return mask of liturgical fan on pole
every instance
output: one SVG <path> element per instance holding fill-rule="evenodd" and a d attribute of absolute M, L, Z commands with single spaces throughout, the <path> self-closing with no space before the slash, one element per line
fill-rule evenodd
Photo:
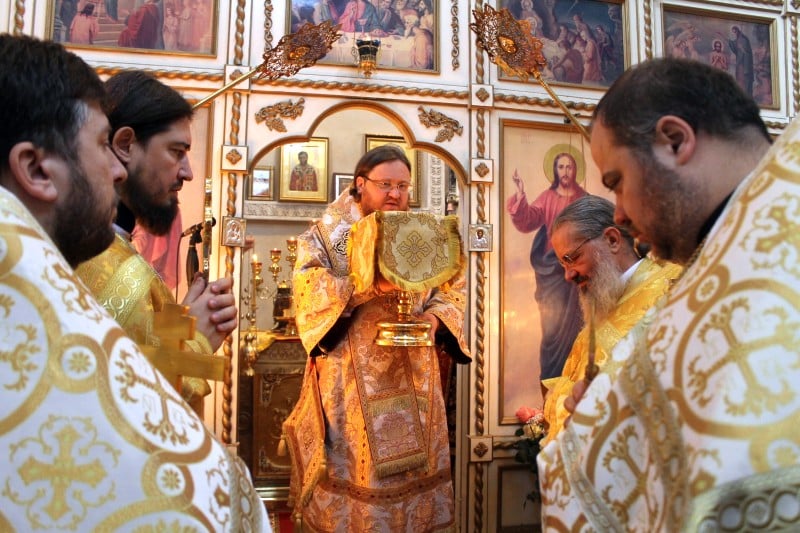
<path fill-rule="evenodd" d="M 474 22 L 469 25 L 476 34 L 476 45 L 485 50 L 489 57 L 504 73 L 527 81 L 532 75 L 546 91 L 586 140 L 590 140 L 589 133 L 544 79 L 541 70 L 547 63 L 542 51 L 543 45 L 540 39 L 532 35 L 530 21 L 515 19 L 506 8 L 498 11 L 486 3 L 483 10 L 477 9 L 473 10 Z"/>

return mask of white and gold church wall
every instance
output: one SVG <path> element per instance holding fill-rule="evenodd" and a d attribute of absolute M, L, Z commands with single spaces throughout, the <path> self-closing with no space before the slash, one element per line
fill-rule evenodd
<path fill-rule="evenodd" d="M 477 46 L 469 27 L 473 9 L 484 9 L 485 1 L 435 0 L 434 5 L 433 62 L 411 67 L 405 42 L 385 42 L 377 70 L 367 79 L 346 59 L 353 32 L 338 45 L 333 64 L 317 64 L 288 78 L 266 83 L 253 77 L 202 106 L 193 127 L 195 180 L 183 192 L 183 220 L 185 227 L 203 218 L 204 177 L 212 178 L 212 211 L 218 222 L 213 237 L 212 276 L 232 275 L 237 295 L 247 283 L 248 255 L 218 244 L 222 216 L 243 217 L 256 240 L 256 252 L 266 260 L 272 247 L 285 248 L 285 239 L 304 230 L 333 197 L 334 174 L 347 175 L 364 149 L 367 137 L 398 137 L 421 153 L 418 209 L 442 213 L 453 189 L 457 192 L 464 237 L 472 223 L 489 229 L 492 239 L 489 251 L 469 251 L 470 325 L 473 364 L 459 369 L 456 493 L 460 531 L 517 531 L 538 523 L 538 507 L 523 504 L 532 484 L 529 472 L 513 458 L 516 407 L 541 405 L 536 342 L 537 315 L 528 255 L 532 234 L 521 235 L 510 226 L 505 209 L 514 168 L 525 169 L 531 193 L 545 187 L 547 150 L 555 144 L 569 144 L 583 155 L 587 191 L 602 194 L 585 140 L 549 93 L 533 80 L 523 82 L 501 74 Z M 701 60 L 709 58 L 717 32 L 726 37 L 733 24 L 749 30 L 759 62 L 758 98 L 770 130 L 778 135 L 800 107 L 799 0 L 609 0 L 534 0 L 534 6 L 554 5 L 557 22 L 575 26 L 574 12 L 616 34 L 614 61 L 628 65 L 684 49 L 676 43 L 684 31 L 700 37 L 692 43 Z M 106 76 L 127 68 L 145 68 L 196 102 L 262 62 L 262 55 L 291 29 L 291 10 L 315 4 L 304 0 L 201 0 L 208 17 L 196 41 L 163 51 L 118 46 L 119 26 L 107 25 L 102 41 L 91 45 L 65 44 Z M 314 139 L 327 139 L 325 201 L 292 201 L 280 196 L 281 147 Z M 0 6 L 0 30 L 57 39 L 55 19 L 61 0 L 11 0 Z M 207 423 L 225 442 L 237 443 L 238 370 L 235 366 L 225 382 L 218 384 L 206 408 Z M 610 80 L 566 84 L 553 74 L 548 80 L 560 99 L 585 127 Z M 255 170 L 272 167 L 270 197 L 252 197 L 250 183 Z M 238 336 L 232 337 L 220 351 L 238 362 Z M 499 0 L 491 5 L 521 13 L 521 1 Z M 138 0 L 117 0 L 117 11 L 134 9 Z M 97 0 L 97 12 L 106 13 L 106 0 Z M 263 301 L 263 316 L 272 304 Z"/>

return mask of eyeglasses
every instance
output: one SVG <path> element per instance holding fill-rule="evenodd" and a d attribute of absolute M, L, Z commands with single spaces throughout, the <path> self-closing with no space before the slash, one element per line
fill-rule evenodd
<path fill-rule="evenodd" d="M 395 185 L 391 182 L 387 181 L 379 181 L 371 179 L 365 176 L 361 176 L 366 180 L 375 184 L 378 189 L 383 192 L 388 193 L 395 189 L 401 194 L 407 194 L 411 191 L 412 187 L 409 182 L 401 182 Z"/>
<path fill-rule="evenodd" d="M 598 237 L 591 237 L 584 240 L 575 248 L 569 253 L 565 254 L 559 259 L 559 263 L 564 267 L 570 266 L 576 262 L 580 255 L 578 255 L 581 248 L 588 242 Z"/>

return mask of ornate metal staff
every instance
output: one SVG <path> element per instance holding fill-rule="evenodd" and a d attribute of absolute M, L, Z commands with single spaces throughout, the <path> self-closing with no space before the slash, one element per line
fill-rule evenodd
<path fill-rule="evenodd" d="M 542 77 L 541 70 L 548 63 L 542 52 L 543 45 L 541 40 L 532 35 L 530 22 L 526 20 L 516 20 L 506 8 L 497 11 L 489 5 L 484 5 L 483 11 L 473 10 L 475 22 L 470 24 L 470 28 L 477 34 L 476 44 L 485 50 L 493 62 L 508 75 L 516 76 L 526 81 L 532 75 L 548 93 L 586 140 L 590 140 L 589 133 Z M 599 368 L 595 361 L 596 351 L 596 336 L 594 314 L 594 305 L 592 305 L 589 320 L 589 339 L 588 358 L 585 374 L 586 381 L 591 382 L 598 373 Z"/>
<path fill-rule="evenodd" d="M 541 51 L 543 47 L 542 41 L 532 35 L 530 22 L 526 20 L 516 20 L 506 8 L 498 11 L 489 5 L 484 5 L 484 11 L 472 10 L 475 22 L 470 24 L 470 28 L 477 34 L 476 44 L 487 52 L 491 61 L 508 75 L 518 77 L 526 81 L 532 76 L 536 79 L 579 131 L 585 139 L 590 140 L 589 133 L 552 89 L 542 76 L 541 69 L 547 65 L 546 59 Z"/>
<path fill-rule="evenodd" d="M 340 38 L 339 25 L 333 25 L 329 20 L 316 25 L 305 23 L 296 33 L 288 34 L 281 38 L 277 45 L 264 53 L 262 63 L 245 74 L 235 79 L 193 105 L 195 109 L 214 99 L 221 94 L 258 73 L 260 79 L 275 80 L 281 77 L 289 77 L 301 69 L 314 65 L 319 59 L 323 58 L 332 47 L 333 43 Z"/>
<path fill-rule="evenodd" d="M 193 110 L 201 107 L 226 91 L 257 74 L 261 79 L 275 80 L 281 77 L 289 77 L 303 68 L 311 66 L 327 54 L 334 42 L 340 38 L 339 25 L 333 25 L 329 20 L 317 25 L 306 23 L 296 33 L 288 34 L 281 38 L 277 45 L 264 53 L 262 63 L 245 74 L 235 79 L 193 105 Z M 212 186 L 211 178 L 207 178 L 205 185 L 204 218 L 203 231 L 203 271 L 207 277 L 210 264 L 211 244 L 211 229 L 213 222 L 211 198 Z"/>

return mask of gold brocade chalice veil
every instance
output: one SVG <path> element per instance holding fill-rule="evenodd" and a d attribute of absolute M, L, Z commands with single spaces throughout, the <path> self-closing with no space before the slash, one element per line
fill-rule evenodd
<path fill-rule="evenodd" d="M 352 277 L 357 291 L 366 291 L 373 285 L 379 275 L 397 286 L 397 319 L 379 322 L 375 343 L 382 346 L 431 346 L 430 323 L 412 317 L 415 295 L 446 284 L 460 272 L 463 262 L 462 243 L 458 228 L 458 217 L 399 211 L 377 211 L 352 225 L 348 248 Z"/>

